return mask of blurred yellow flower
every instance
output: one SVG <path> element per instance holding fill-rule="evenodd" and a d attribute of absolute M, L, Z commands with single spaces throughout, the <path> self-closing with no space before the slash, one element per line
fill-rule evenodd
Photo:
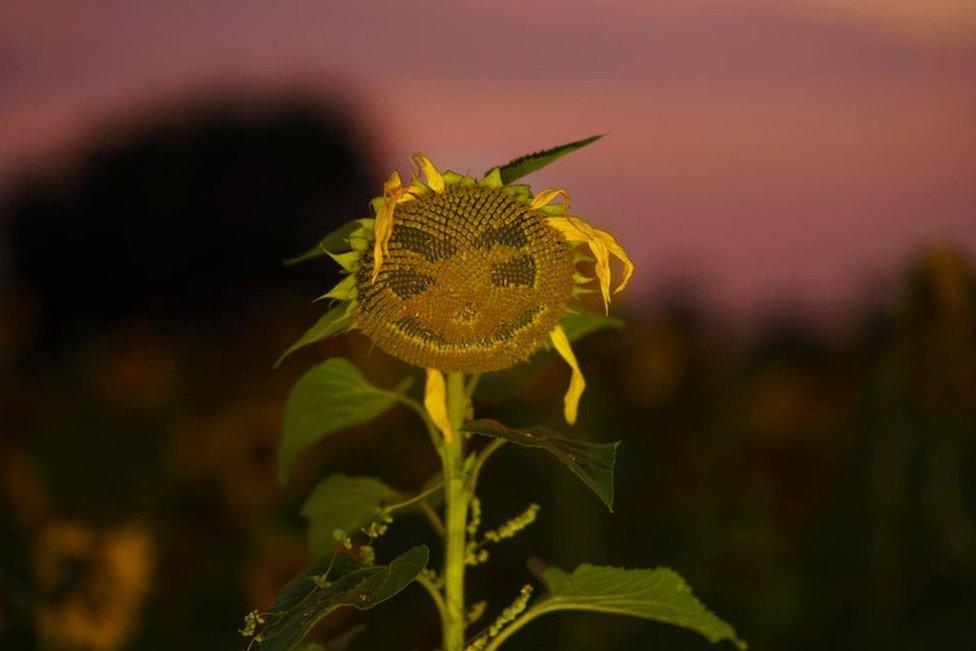
<path fill-rule="evenodd" d="M 150 588 L 153 564 L 151 536 L 141 523 L 132 523 L 102 530 L 77 522 L 55 521 L 48 524 L 39 534 L 34 545 L 34 571 L 43 600 L 37 611 L 36 624 L 39 636 L 45 646 L 96 651 L 110 651 L 123 647 L 137 630 L 143 603 Z"/>

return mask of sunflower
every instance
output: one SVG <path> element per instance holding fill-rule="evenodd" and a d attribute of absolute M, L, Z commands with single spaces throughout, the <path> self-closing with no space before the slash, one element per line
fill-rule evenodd
<path fill-rule="evenodd" d="M 427 370 L 426 406 L 448 437 L 447 419 L 434 416 L 444 410 L 444 372 L 481 373 L 512 367 L 548 344 L 571 366 L 571 381 L 563 402 L 566 422 L 574 424 L 585 381 L 560 320 L 579 309 L 578 296 L 598 288 L 606 313 L 613 294 L 623 290 L 633 273 L 633 263 L 613 236 L 572 213 L 569 193 L 558 187 L 533 192 L 528 185 L 506 183 L 502 168 L 494 168 L 479 178 L 440 169 L 423 153 L 412 156 L 413 176 L 407 185 L 395 171 L 384 184 L 382 195 L 371 201 L 374 217 L 350 222 L 322 240 L 317 248 L 293 261 L 328 254 L 348 274 L 322 298 L 338 302 L 291 350 L 347 329 L 358 329 L 386 353 Z M 621 262 L 621 277 L 612 291 L 611 259 Z M 595 278 L 580 272 L 580 263 L 593 268 Z"/>

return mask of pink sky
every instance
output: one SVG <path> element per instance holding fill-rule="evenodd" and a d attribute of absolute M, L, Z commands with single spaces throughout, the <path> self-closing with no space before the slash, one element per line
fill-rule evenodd
<path fill-rule="evenodd" d="M 580 213 L 615 232 L 638 261 L 637 287 L 651 292 L 673 277 L 690 276 L 703 284 L 713 305 L 742 312 L 780 300 L 830 311 L 851 307 L 867 283 L 889 276 L 925 242 L 955 242 L 976 254 L 976 4 L 966 0 L 859 0 L 689 0 L 662 2 L 632 0 L 351 2 L 222 0 L 115 1 L 5 0 L 0 11 L 0 175 L 42 163 L 85 137 L 92 126 L 129 108 L 192 94 L 208 86 L 304 84 L 327 91 L 337 88 L 358 104 L 384 164 L 406 168 L 409 154 L 419 148 L 444 166 L 475 172 L 524 152 L 595 133 L 608 133 L 608 138 L 533 177 L 533 184 L 568 186 Z"/>

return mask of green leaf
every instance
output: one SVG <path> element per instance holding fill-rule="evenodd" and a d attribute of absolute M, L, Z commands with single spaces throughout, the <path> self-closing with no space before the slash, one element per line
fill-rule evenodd
<path fill-rule="evenodd" d="M 506 440 L 522 446 L 541 448 L 548 451 L 561 461 L 589 487 L 593 490 L 612 512 L 613 508 L 614 490 L 613 480 L 616 450 L 619 442 L 604 444 L 596 443 L 570 435 L 548 427 L 538 426 L 520 429 L 510 428 L 496 421 L 488 419 L 479 419 L 465 424 L 461 430 Z"/>
<path fill-rule="evenodd" d="M 699 633 L 713 643 L 728 639 L 742 650 L 748 646 L 739 639 L 731 626 L 713 614 L 693 595 L 689 586 L 681 576 L 669 568 L 643 569 L 626 569 L 582 564 L 571 574 L 555 568 L 548 568 L 541 574 L 550 594 L 533 607 L 537 614 L 561 610 L 585 610 L 633 616 L 679 626 Z"/>
<path fill-rule="evenodd" d="M 393 597 L 413 581 L 427 563 L 429 553 L 426 546 L 418 546 L 407 551 L 387 566 L 364 566 L 347 555 L 327 556 L 319 560 L 283 587 L 265 615 L 267 623 L 263 631 L 264 640 L 260 647 L 261 651 L 288 651 L 301 642 L 313 625 L 330 612 L 341 606 L 353 606 L 361 610 L 369 609 Z"/>
<path fill-rule="evenodd" d="M 328 639 L 324 649 L 327 651 L 346 651 L 354 638 L 367 628 L 365 625 L 356 625 L 337 635 Z"/>
<path fill-rule="evenodd" d="M 396 394 L 405 390 L 412 380 L 408 379 L 392 390 L 384 390 L 369 383 L 352 363 L 342 358 L 332 358 L 306 372 L 295 384 L 286 402 L 282 440 L 278 452 L 278 468 L 279 480 L 283 483 L 301 452 L 325 436 L 338 430 L 356 425 L 374 418 L 393 406 L 397 399 Z"/>
<path fill-rule="evenodd" d="M 295 351 L 310 344 L 316 343 L 341 332 L 349 327 L 353 311 L 351 303 L 340 303 L 321 316 L 314 325 L 310 328 L 278 358 L 273 368 L 278 368 L 285 358 Z"/>
<path fill-rule="evenodd" d="M 592 143 L 603 137 L 601 134 L 524 156 L 516 159 L 499 168 L 502 182 L 508 184 L 541 168 L 568 154 Z"/>
<path fill-rule="evenodd" d="M 373 227 L 374 219 L 358 219 L 346 223 L 324 237 L 312 248 L 304 253 L 284 261 L 284 265 L 294 265 L 329 254 L 340 254 L 355 250 L 362 250 L 362 242 L 372 237 L 368 233 Z"/>
<path fill-rule="evenodd" d="M 309 521 L 309 543 L 313 556 L 320 556 L 332 550 L 336 544 L 333 533 L 337 528 L 349 535 L 353 535 L 378 517 L 383 507 L 401 500 L 401 494 L 380 480 L 370 477 L 350 477 L 341 473 L 329 477 L 318 484 L 304 503 L 300 513 Z"/>
<path fill-rule="evenodd" d="M 560 324 L 571 342 L 603 329 L 621 329 L 626 323 L 620 318 L 584 313 L 568 313 L 561 319 Z"/>
<path fill-rule="evenodd" d="M 319 642 L 306 642 L 295 648 L 294 651 L 347 651 L 353 639 L 366 629 L 365 625 L 360 624 L 353 626 L 339 634 L 330 638 L 323 643 Z"/>

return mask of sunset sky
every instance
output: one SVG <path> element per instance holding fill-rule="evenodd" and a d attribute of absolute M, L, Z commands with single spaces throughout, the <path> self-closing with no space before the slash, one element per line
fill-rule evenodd
<path fill-rule="evenodd" d="M 851 307 L 872 283 L 886 281 L 922 244 L 955 242 L 976 254 L 976 4 L 970 0 L 687 0 L 658 2 L 635 0 L 338 2 L 227 0 L 5 0 L 0 7 L 0 190 L 6 176 L 56 162 L 86 138 L 92 128 L 127 111 L 223 87 L 275 88 L 304 86 L 342 94 L 358 111 L 377 157 L 377 170 L 407 165 L 409 154 L 418 148 L 446 167 L 477 172 L 521 153 L 595 133 L 609 134 L 604 140 L 536 175 L 533 184 L 568 186 L 578 212 L 613 231 L 632 252 L 638 265 L 637 287 L 653 292 L 677 277 L 695 280 L 715 306 L 743 312 L 778 301 L 833 312 Z"/>

